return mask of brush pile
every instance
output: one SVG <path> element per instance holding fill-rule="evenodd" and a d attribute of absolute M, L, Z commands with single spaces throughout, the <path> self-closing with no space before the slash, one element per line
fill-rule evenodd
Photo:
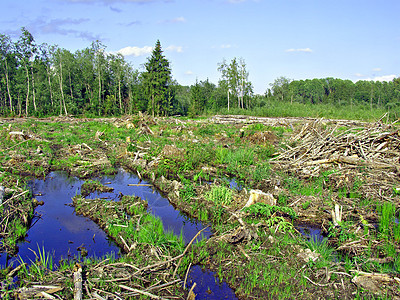
<path fill-rule="evenodd" d="M 337 189 L 355 178 L 361 179 L 369 187 L 379 187 L 379 196 L 383 198 L 387 197 L 393 193 L 393 189 L 400 187 L 400 135 L 398 127 L 393 124 L 385 124 L 378 122 L 356 127 L 352 126 L 328 126 L 322 119 L 304 124 L 297 133 L 290 138 L 280 153 L 270 161 L 278 168 L 301 178 L 318 177 L 323 171 L 334 170 L 330 177 L 335 180 Z"/>

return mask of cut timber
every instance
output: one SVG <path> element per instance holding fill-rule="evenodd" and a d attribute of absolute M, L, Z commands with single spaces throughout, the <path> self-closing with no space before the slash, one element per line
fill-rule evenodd
<path fill-rule="evenodd" d="M 74 300 L 82 300 L 82 267 L 78 264 L 76 264 L 75 269 L 73 276 L 74 282 Z"/>
<path fill-rule="evenodd" d="M 251 190 L 249 199 L 243 208 L 251 206 L 252 204 L 259 203 L 263 203 L 268 205 L 275 206 L 276 204 L 276 200 L 273 196 L 273 195 L 269 193 L 265 193 L 260 190 Z"/>
<path fill-rule="evenodd" d="M 143 123 L 142 123 L 140 127 L 141 129 L 141 131 L 143 134 L 154 135 L 154 133 L 147 124 Z"/>
<path fill-rule="evenodd" d="M 386 274 L 370 273 L 365 273 L 361 272 L 355 276 L 351 281 L 360 287 L 361 287 L 377 295 L 386 295 L 388 286 L 393 290 L 396 290 L 399 286 L 399 282 L 394 278 Z"/>
<path fill-rule="evenodd" d="M 340 225 L 341 221 L 342 221 L 343 207 L 338 205 L 339 204 L 335 204 L 335 208 L 336 209 L 332 210 L 332 216 L 333 224 L 336 226 Z"/>
<path fill-rule="evenodd" d="M 28 139 L 28 136 L 22 132 L 18 132 L 14 131 L 13 132 L 9 132 L 9 135 L 11 139 L 15 139 L 24 140 Z"/>

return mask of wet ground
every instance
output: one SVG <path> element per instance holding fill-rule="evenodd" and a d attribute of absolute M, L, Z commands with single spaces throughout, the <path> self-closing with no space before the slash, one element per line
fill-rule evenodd
<path fill-rule="evenodd" d="M 182 235 L 186 243 L 204 226 L 172 207 L 166 198 L 146 182 L 122 170 L 115 175 L 96 178 L 94 174 L 114 172 L 117 166 L 123 166 L 139 174 L 167 193 L 170 201 L 183 212 L 212 224 L 215 234 L 198 248 L 193 256 L 197 258 L 204 252 L 204 258 L 190 261 L 210 269 L 235 288 L 238 298 L 243 299 L 279 297 L 293 294 L 305 299 L 324 298 L 352 299 L 370 288 L 354 282 L 355 270 L 367 272 L 365 278 L 372 273 L 384 273 L 398 269 L 398 220 L 398 169 L 390 169 L 391 165 L 353 166 L 361 162 L 354 155 L 344 160 L 327 160 L 311 157 L 305 166 L 291 165 L 287 157 L 301 157 L 302 152 L 289 156 L 274 140 L 270 141 L 280 153 L 278 157 L 270 149 L 265 126 L 223 126 L 216 128 L 208 120 L 203 124 L 175 120 L 169 123 L 158 120 L 159 124 L 153 128 L 154 134 L 143 133 L 135 123 L 127 119 L 121 124 L 88 126 L 89 130 L 84 130 L 74 122 L 61 128 L 36 129 L 41 125 L 33 124 L 30 129 L 20 128 L 15 123 L 13 130 L 30 130 L 36 132 L 27 143 L 19 141 L 4 143 L 4 149 L 11 153 L 3 163 L 6 170 L 25 176 L 29 174 L 42 176 L 50 170 L 63 169 L 82 178 L 95 179 L 115 190 L 110 193 L 91 193 L 88 198 L 103 198 L 102 207 L 109 207 L 108 201 L 120 201 L 121 194 L 138 196 L 148 201 L 148 210 L 160 217 L 165 228 Z M 68 194 L 67 201 L 61 202 L 61 206 L 72 202 L 71 198 L 79 193 L 83 181 L 56 172 L 50 174 L 54 179 L 36 180 L 30 184 L 36 189 L 37 201 L 45 203 L 35 209 L 42 217 L 35 216 L 25 242 L 20 244 L 20 252 L 33 260 L 38 247 L 59 255 L 57 247 L 73 256 L 79 254 L 80 245 L 88 249 L 88 255 L 102 256 L 102 252 L 91 249 L 101 243 L 113 247 L 99 228 L 85 218 L 75 222 L 73 208 L 68 206 L 65 217 L 54 207 L 54 215 L 47 210 L 60 194 Z M 270 193 L 278 203 L 282 211 L 247 224 L 248 219 L 241 209 L 249 197 L 245 191 L 251 188 Z M 289 149 L 309 149 L 301 145 L 303 133 L 310 137 L 313 132 L 332 135 L 333 131 L 324 124 L 315 123 L 294 129 L 294 133 L 286 135 L 286 128 L 282 136 Z M 217 293 L 219 287 L 208 287 L 207 272 L 203 274 L 197 266 L 192 265 L 187 287 L 194 281 L 198 286 L 193 290 L 202 299 L 232 297 Z M 386 230 L 377 225 L 381 213 L 376 212 L 383 200 L 395 203 L 395 220 L 388 231 L 390 243 L 385 243 L 380 234 Z M 207 196 L 213 185 L 228 186 L 235 196 L 230 206 L 217 206 Z M 322 241 L 329 234 L 329 247 L 339 250 L 341 257 L 346 256 L 347 260 L 337 260 L 324 253 L 326 243 L 320 247 L 314 243 Z M 377 151 L 388 145 L 398 145 L 398 134 L 394 132 L 371 140 L 384 143 L 379 145 Z M 45 191 L 44 185 L 52 181 L 57 182 L 59 176 L 69 183 L 61 184 L 52 191 Z M 333 221 L 332 209 L 337 204 L 344 212 L 334 216 L 340 221 L 340 226 L 330 226 Z M 141 251 L 137 257 L 152 257 L 158 246 L 150 246 L 147 252 Z M 82 242 L 74 234 L 79 228 L 87 232 L 87 240 Z M 86 216 L 93 217 L 90 212 L 98 206 L 86 201 Z M 40 223 L 48 217 L 54 218 L 48 230 L 55 232 L 49 235 L 45 224 Z M 311 261 L 299 254 L 316 252 L 318 259 Z M 240 185 L 220 178 L 237 178 L 246 188 L 241 191 Z M 298 217 L 292 220 L 284 210 L 292 207 Z M 11 189 L 18 185 L 18 178 L 13 186 L 6 181 L 2 184 Z M 162 254 L 162 261 L 178 254 Z M 113 274 L 120 281 L 121 270 L 116 269 Z M 367 171 L 376 167 L 380 170 L 369 176 Z M 12 194 L 24 193 L 19 187 Z M 4 254 L 0 259 L 4 266 L 6 258 Z M 179 275 L 185 274 L 188 262 Z M 391 143 L 390 137 L 397 137 L 395 143 Z M 66 241 L 59 241 L 60 236 L 66 236 Z M 138 268 L 145 266 L 134 260 Z M 50 145 L 41 143 L 45 137 Z M 20 218 L 25 221 L 28 211 Z M 271 164 L 259 166 L 269 160 Z M 111 212 L 102 219 L 108 220 Z M 201 181 L 213 184 L 201 185 Z M 361 147 L 359 138 L 356 147 Z M 212 235 L 209 230 L 204 236 Z M 213 273 L 210 280 L 215 282 Z M 149 264 L 156 262 L 150 259 Z"/>
<path fill-rule="evenodd" d="M 75 177 L 70 177 L 64 172 L 52 172 L 44 179 L 34 179 L 29 184 L 32 193 L 38 202 L 44 203 L 36 208 L 32 224 L 24 241 L 20 242 L 18 256 L 10 257 L 4 252 L 0 257 L 0 266 L 19 265 L 22 260 L 30 265 L 43 249 L 52 256 L 55 265 L 62 259 L 78 258 L 82 256 L 82 250 L 88 252 L 83 255 L 90 257 L 119 256 L 120 250 L 94 222 L 87 218 L 76 214 L 71 203 L 74 196 L 80 193 L 81 187 L 84 181 Z M 153 214 L 161 219 L 166 230 L 171 230 L 177 235 L 182 234 L 186 244 L 204 227 L 202 223 L 186 216 L 174 208 L 164 196 L 147 182 L 139 180 L 136 176 L 119 168 L 117 175 L 95 178 L 103 184 L 114 188 L 114 192 L 104 193 L 93 192 L 86 199 L 100 198 L 118 202 L 121 195 L 134 195 L 140 197 L 148 202 L 148 210 Z M 188 285 L 189 289 L 196 281 L 194 292 L 200 299 L 237 299 L 232 289 L 225 283 L 218 280 L 211 271 L 203 271 L 200 266 L 193 266 L 188 275 Z M 211 232 L 207 227 L 198 239 L 211 237 Z"/>
<path fill-rule="evenodd" d="M 35 211 L 35 216 L 32 221 L 32 225 L 27 234 L 26 239 L 18 244 L 19 248 L 18 257 L 9 258 L 8 263 L 17 263 L 20 256 L 23 261 L 28 263 L 35 260 L 35 251 L 38 256 L 38 246 L 41 251 L 52 253 L 53 260 L 56 264 L 62 258 L 70 258 L 80 255 L 80 249 L 86 249 L 88 256 L 102 257 L 108 254 L 118 256 L 119 249 L 95 223 L 84 217 L 75 215 L 74 207 L 70 206 L 72 197 L 80 193 L 80 187 L 84 181 L 73 177 L 68 177 L 64 172 L 51 172 L 44 180 L 36 179 L 30 182 L 29 185 L 35 198 L 39 201 L 43 201 L 43 205 L 37 207 Z M 1 258 L 1 265 L 5 266 L 7 254 L 4 253 Z"/>
<path fill-rule="evenodd" d="M 196 265 L 190 269 L 188 277 L 188 289 L 192 288 L 193 284 L 196 283 L 196 285 L 193 290 L 196 296 L 196 299 L 238 299 L 232 289 L 224 282 L 219 282 L 214 272 L 201 270 L 201 267 Z"/>
<path fill-rule="evenodd" d="M 183 214 L 172 206 L 166 198 L 162 196 L 159 191 L 146 181 L 142 181 L 135 175 L 125 171 L 123 169 L 119 169 L 117 174 L 112 176 L 107 176 L 97 179 L 103 184 L 114 188 L 113 193 L 94 193 L 87 198 L 106 198 L 117 201 L 121 194 L 126 195 L 132 195 L 137 196 L 148 202 L 148 210 L 154 215 L 161 219 L 165 230 L 172 230 L 177 236 L 182 232 L 184 240 L 187 244 L 197 233 L 197 232 L 204 228 L 204 225 L 200 222 Z M 204 237 L 209 237 L 211 233 L 210 229 L 206 229 L 202 233 Z"/>

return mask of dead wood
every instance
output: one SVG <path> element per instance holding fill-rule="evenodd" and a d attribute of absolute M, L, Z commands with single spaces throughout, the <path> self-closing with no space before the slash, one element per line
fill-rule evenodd
<path fill-rule="evenodd" d="M 152 299 L 157 299 L 164 300 L 162 299 L 166 300 L 167 299 L 150 293 L 133 288 L 123 285 L 119 285 L 120 288 L 137 293 L 137 294 L 141 294 L 146 296 Z"/>
<path fill-rule="evenodd" d="M 296 175 L 301 178 L 317 177 L 325 170 L 337 170 L 336 174 L 329 175 L 336 183 L 336 188 L 350 184 L 352 179 L 356 177 L 364 180 L 364 193 L 369 193 L 369 196 L 381 197 L 390 196 L 393 191 L 393 186 L 399 184 L 400 166 L 400 137 L 399 130 L 393 124 L 369 123 L 357 123 L 357 127 L 347 124 L 344 129 L 342 122 L 336 122 L 334 126 L 327 126 L 326 122 L 322 120 L 307 121 L 288 140 L 285 145 L 270 162 L 274 167 Z M 373 184 L 380 185 L 381 195 L 375 195 L 370 193 L 376 193 L 376 189 L 368 189 Z"/>
<path fill-rule="evenodd" d="M 74 274 L 73 272 L 74 290 L 74 300 L 81 300 L 82 298 L 82 267 L 78 264 L 76 264 Z"/>

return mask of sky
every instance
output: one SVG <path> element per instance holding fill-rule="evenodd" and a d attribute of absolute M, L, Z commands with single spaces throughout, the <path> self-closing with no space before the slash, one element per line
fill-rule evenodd
<path fill-rule="evenodd" d="M 217 69 L 224 58 L 229 62 L 235 57 L 244 59 L 255 93 L 263 95 L 276 78 L 283 76 L 294 80 L 333 77 L 353 80 L 390 80 L 400 76 L 400 0 L 194 0 L 0 0 L 0 33 L 8 35 L 16 42 L 23 26 L 33 35 L 37 44 L 45 43 L 58 46 L 73 52 L 89 47 L 93 41 L 100 40 L 106 47 L 107 52 L 123 54 L 135 69 L 144 70 L 143 64 L 147 61 L 156 42 L 160 40 L 165 57 L 169 60 L 174 78 L 182 85 L 190 85 L 208 79 L 216 85 L 221 76 Z"/>

